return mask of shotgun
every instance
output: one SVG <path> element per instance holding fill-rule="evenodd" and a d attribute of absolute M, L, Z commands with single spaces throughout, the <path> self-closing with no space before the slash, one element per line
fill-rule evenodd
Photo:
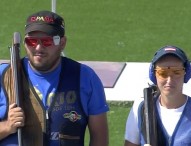
<path fill-rule="evenodd" d="M 21 100 L 20 100 L 22 96 L 21 91 L 21 71 L 20 54 L 20 48 L 21 40 L 21 36 L 19 32 L 14 32 L 13 40 L 12 45 L 12 47 L 10 47 L 11 64 L 11 68 L 13 80 L 13 85 L 14 89 L 13 87 L 14 96 L 17 106 L 21 107 Z M 17 130 L 18 136 L 18 145 L 21 146 L 22 146 L 22 139 L 21 128 L 18 128 L 18 132 Z"/>
<path fill-rule="evenodd" d="M 145 126 L 144 124 L 145 128 L 145 138 L 146 144 L 153 146 L 158 146 L 157 133 L 156 117 L 155 114 L 154 98 L 153 95 L 154 95 L 156 90 L 154 89 L 157 89 L 153 86 L 151 86 L 147 88 L 144 88 L 144 114 Z"/>

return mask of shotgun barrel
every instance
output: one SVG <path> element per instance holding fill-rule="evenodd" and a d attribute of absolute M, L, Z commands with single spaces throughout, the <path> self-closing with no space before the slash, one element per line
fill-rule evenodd
<path fill-rule="evenodd" d="M 14 32 L 12 46 L 10 49 L 11 61 L 11 67 L 13 80 L 14 92 L 13 90 L 15 98 L 15 99 L 17 106 L 21 106 L 21 102 L 20 100 L 22 95 L 21 92 L 21 71 L 20 73 L 21 69 L 20 56 L 20 48 L 21 40 L 21 36 L 19 32 Z M 22 146 L 22 139 L 21 128 L 18 128 L 18 132 L 17 130 L 18 136 L 18 145 L 21 146 Z"/>
<path fill-rule="evenodd" d="M 157 141 L 157 133 L 156 122 L 154 100 L 153 93 L 155 92 L 152 86 L 151 87 L 145 88 L 144 89 L 144 117 L 145 121 L 146 139 L 146 144 L 148 144 L 152 146 L 158 146 Z"/>

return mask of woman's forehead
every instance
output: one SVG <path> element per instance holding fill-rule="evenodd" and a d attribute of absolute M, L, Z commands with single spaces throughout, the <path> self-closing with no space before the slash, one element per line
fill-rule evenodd
<path fill-rule="evenodd" d="M 155 66 L 183 66 L 183 64 L 182 60 L 177 57 L 173 55 L 169 55 L 165 56 L 159 59 L 155 64 Z"/>

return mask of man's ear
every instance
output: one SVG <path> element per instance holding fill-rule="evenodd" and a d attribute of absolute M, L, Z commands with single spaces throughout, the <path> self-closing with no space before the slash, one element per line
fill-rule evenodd
<path fill-rule="evenodd" d="M 65 48 L 67 39 L 66 36 L 63 36 L 60 41 L 60 45 L 61 45 L 63 49 Z"/>
<path fill-rule="evenodd" d="M 63 36 L 60 40 L 60 50 L 61 56 L 65 56 L 64 49 L 65 51 L 66 41 L 67 41 L 66 36 Z"/>

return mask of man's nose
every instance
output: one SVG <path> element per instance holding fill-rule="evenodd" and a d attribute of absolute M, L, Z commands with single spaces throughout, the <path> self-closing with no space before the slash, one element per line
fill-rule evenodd
<path fill-rule="evenodd" d="M 45 48 L 43 46 L 41 42 L 42 41 L 38 41 L 36 48 L 36 50 L 40 50 Z"/>

